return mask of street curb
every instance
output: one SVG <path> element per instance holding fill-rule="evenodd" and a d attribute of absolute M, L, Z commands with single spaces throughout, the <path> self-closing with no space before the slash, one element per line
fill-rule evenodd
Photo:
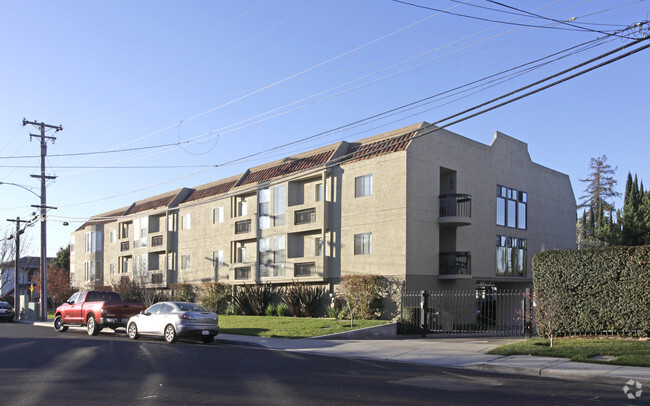
<path fill-rule="evenodd" d="M 232 340 L 226 339 L 221 339 L 217 336 L 214 341 L 215 343 L 246 347 L 263 348 L 269 348 L 265 346 L 258 343 L 247 341 Z"/>

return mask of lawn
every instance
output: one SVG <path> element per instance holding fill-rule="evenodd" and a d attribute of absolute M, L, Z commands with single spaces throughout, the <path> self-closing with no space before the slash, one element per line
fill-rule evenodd
<path fill-rule="evenodd" d="M 293 317 L 220 315 L 219 320 L 220 332 L 224 334 L 230 334 L 266 337 L 293 338 L 305 338 L 343 332 L 361 328 L 370 327 L 386 324 L 389 321 L 381 320 L 354 320 L 354 327 L 350 327 L 350 320 L 338 320 L 326 318 L 303 318 Z"/>
<path fill-rule="evenodd" d="M 588 362 L 631 366 L 650 367 L 650 341 L 629 340 L 610 338 L 592 339 L 570 338 L 558 338 L 554 340 L 554 347 L 550 347 L 548 339 L 535 338 L 528 340 L 499 347 L 488 353 L 498 355 L 528 355 L 567 358 L 577 362 Z M 595 356 L 611 356 L 616 358 L 609 361 L 594 360 Z"/>

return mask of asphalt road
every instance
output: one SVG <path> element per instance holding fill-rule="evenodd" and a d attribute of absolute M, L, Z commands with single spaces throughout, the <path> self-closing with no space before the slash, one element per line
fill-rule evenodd
<path fill-rule="evenodd" d="M 627 401 L 618 382 L 610 385 L 584 383 L 456 369 L 330 357 L 253 348 L 183 341 L 170 345 L 161 340 L 149 339 L 129 340 L 123 332 L 102 331 L 97 337 L 90 337 L 83 331 L 70 329 L 65 333 L 56 333 L 53 329 L 23 324 L 0 323 L 0 405 L 36 405 L 59 404 L 73 405 L 120 404 L 135 405 L 196 404 L 251 405 L 436 405 L 440 404 L 509 405 L 570 405 L 649 404 L 642 399 Z"/>

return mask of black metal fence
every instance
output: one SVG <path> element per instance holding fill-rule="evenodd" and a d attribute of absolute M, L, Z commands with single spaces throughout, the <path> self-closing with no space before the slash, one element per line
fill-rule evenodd
<path fill-rule="evenodd" d="M 525 289 L 497 289 L 493 287 L 480 287 L 475 290 L 413 291 L 406 291 L 402 293 L 401 320 L 407 326 L 424 334 L 458 334 L 520 336 L 530 335 L 534 330 L 531 320 L 531 312 L 530 291 Z"/>

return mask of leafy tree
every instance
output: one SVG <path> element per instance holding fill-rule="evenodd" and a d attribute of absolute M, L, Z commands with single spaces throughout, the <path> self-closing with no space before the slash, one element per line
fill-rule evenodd
<path fill-rule="evenodd" d="M 50 265 L 59 268 L 64 269 L 70 271 L 70 244 L 69 246 L 60 248 L 55 257 L 49 261 Z"/>
<path fill-rule="evenodd" d="M 47 295 L 48 301 L 54 309 L 57 307 L 72 295 L 72 294 L 78 290 L 71 286 L 70 274 L 69 270 L 61 268 L 48 264 L 47 273 Z M 33 275 L 31 282 L 33 283 L 34 292 L 40 292 L 40 275 Z"/>

